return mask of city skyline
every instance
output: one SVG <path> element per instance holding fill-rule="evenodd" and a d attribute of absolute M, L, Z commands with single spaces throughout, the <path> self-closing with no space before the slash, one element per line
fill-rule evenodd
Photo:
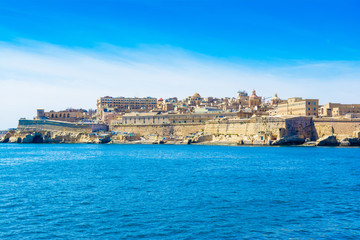
<path fill-rule="evenodd" d="M 37 108 L 60 110 L 68 107 L 81 108 L 94 108 L 96 99 L 101 96 L 149 96 L 166 98 L 176 96 L 182 99 L 198 91 L 202 96 L 227 97 L 236 96 L 236 92 L 241 89 L 251 90 L 256 89 L 260 96 L 270 97 L 275 93 L 285 99 L 292 97 L 318 98 L 321 105 L 330 102 L 357 103 L 357 90 L 360 86 L 360 59 L 358 43 L 360 39 L 356 24 L 359 20 L 356 11 L 357 1 L 331 2 L 314 1 L 310 3 L 295 1 L 290 3 L 258 1 L 250 2 L 240 1 L 151 1 L 85 1 L 54 1 L 50 4 L 45 1 L 37 1 L 35 5 L 25 1 L 4 1 L 0 9 L 0 57 L 1 111 L 6 118 L 0 119 L 0 129 L 15 127 L 20 117 L 31 118 Z"/>

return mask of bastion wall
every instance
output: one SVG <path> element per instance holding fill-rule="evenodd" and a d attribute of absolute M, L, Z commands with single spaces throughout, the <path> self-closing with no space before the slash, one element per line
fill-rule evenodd
<path fill-rule="evenodd" d="M 276 140 L 281 138 L 285 136 L 303 136 L 306 138 L 315 138 L 314 134 L 314 130 L 312 120 L 310 117 L 296 117 L 287 119 L 279 117 L 255 117 L 248 119 L 235 119 L 215 121 L 211 121 L 207 122 L 205 129 L 205 134 L 222 135 L 239 135 L 253 137 L 257 137 L 262 140 Z"/>
<path fill-rule="evenodd" d="M 107 131 L 108 129 L 107 125 L 103 124 L 81 124 L 62 122 L 57 121 L 41 120 L 32 120 L 21 119 L 19 122 L 18 126 L 18 130 L 25 131 L 33 130 L 38 131 L 60 131 L 69 132 L 86 133 L 90 133 L 93 131 L 98 131 L 100 130 Z"/>
<path fill-rule="evenodd" d="M 113 131 L 119 131 L 123 132 L 134 133 L 141 136 L 153 135 L 157 135 L 162 137 L 173 136 L 177 136 L 182 137 L 190 135 L 192 133 L 196 133 L 200 131 L 203 131 L 205 127 L 205 123 L 199 124 L 195 124 L 190 123 L 186 124 L 162 124 L 140 125 L 120 125 L 112 126 L 111 129 Z"/>
<path fill-rule="evenodd" d="M 317 132 L 319 138 L 326 136 L 332 135 L 336 135 L 338 139 L 344 138 L 347 137 L 354 137 L 358 138 L 358 132 L 360 132 L 360 120 L 354 119 L 335 119 L 325 118 L 321 118 L 319 119 L 314 119 L 314 125 Z"/>
<path fill-rule="evenodd" d="M 162 124 L 140 125 L 118 125 L 110 127 L 112 131 L 117 131 L 133 133 L 141 136 L 156 135 L 165 137 L 168 136 L 177 136 L 182 137 L 202 131 L 207 135 L 212 135 L 217 136 L 221 135 L 254 136 L 259 139 L 264 140 L 277 140 L 284 136 L 303 136 L 306 138 L 315 138 L 316 133 L 314 130 L 312 119 L 311 117 L 296 117 L 287 119 L 280 117 L 256 117 L 249 119 L 230 119 L 214 120 L 201 124 L 194 124 L 190 123 L 186 124 Z"/>

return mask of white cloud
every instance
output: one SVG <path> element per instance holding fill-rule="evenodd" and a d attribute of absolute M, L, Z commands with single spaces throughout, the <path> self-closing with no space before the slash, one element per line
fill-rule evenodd
<path fill-rule="evenodd" d="M 106 45 L 93 49 L 66 48 L 38 42 L 23 41 L 17 44 L 0 43 L 0 129 L 17 126 L 17 120 L 21 117 L 32 118 L 37 108 L 60 110 L 68 107 L 81 108 L 94 108 L 98 97 L 107 95 L 116 96 L 141 96 L 168 97 L 177 96 L 182 98 L 197 92 L 204 96 L 235 96 L 237 90 L 242 89 L 248 90 L 257 89 L 260 96 L 270 97 L 276 92 L 283 98 L 298 96 L 313 98 L 320 98 L 321 104 L 329 101 L 355 103 L 358 95 L 357 90 L 360 86 L 360 62 L 300 62 L 294 61 L 279 63 L 252 62 L 218 59 L 166 46 L 144 46 L 137 49 L 127 49 Z"/>

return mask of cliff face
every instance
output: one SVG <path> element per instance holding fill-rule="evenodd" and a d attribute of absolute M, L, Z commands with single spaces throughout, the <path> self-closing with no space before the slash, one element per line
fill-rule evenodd
<path fill-rule="evenodd" d="M 58 131 L 78 133 L 90 133 L 93 131 L 107 131 L 108 129 L 107 125 L 103 124 L 80 123 L 74 123 L 57 121 L 47 120 L 30 120 L 23 119 L 19 120 L 18 128 L 16 129 L 23 131 Z"/>
<path fill-rule="evenodd" d="M 96 143 L 100 142 L 99 137 L 91 134 L 93 130 L 103 130 L 107 131 L 108 129 L 107 125 L 101 124 L 94 124 L 80 123 L 80 124 L 56 121 L 42 120 L 30 120 L 21 119 L 19 122 L 18 127 L 16 131 L 10 131 L 4 136 L 0 140 L 0 142 L 21 143 Z"/>
<path fill-rule="evenodd" d="M 12 131 L 5 135 L 0 141 L 0 142 L 19 143 L 99 143 L 99 139 L 95 137 L 90 137 L 90 134 L 72 132 L 56 131 L 43 131 L 19 130 L 15 130 L 17 131 Z"/>

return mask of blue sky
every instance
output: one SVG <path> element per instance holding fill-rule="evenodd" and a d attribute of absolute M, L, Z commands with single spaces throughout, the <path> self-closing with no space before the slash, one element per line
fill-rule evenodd
<path fill-rule="evenodd" d="M 314 0 L 270 1 L 250 0 L 246 1 L 238 0 L 234 1 L 188 0 L 160 0 L 145 1 L 131 0 L 127 1 L 103 0 L 99 1 L 87 0 L 79 0 L 9 1 L 3 0 L 0 7 L 0 40 L 5 41 L 13 41 L 20 38 L 46 42 L 60 45 L 91 48 L 102 43 L 106 43 L 126 47 L 137 47 L 141 45 L 170 45 L 213 56 L 226 58 L 231 57 L 235 58 L 273 61 L 289 59 L 324 60 L 360 60 L 359 48 L 360 36 L 359 13 L 360 1 L 322 1 Z"/>
<path fill-rule="evenodd" d="M 31 117 L 39 106 L 58 110 L 70 107 L 94 108 L 96 99 L 103 95 L 168 97 L 173 96 L 185 97 L 197 91 L 206 96 L 235 96 L 237 90 L 244 89 L 250 91 L 255 88 L 262 95 L 268 97 L 277 92 L 284 98 L 295 96 L 318 97 L 323 104 L 329 101 L 357 102 L 360 72 L 360 32 L 359 1 L 296 1 L 265 1 L 255 0 L 241 1 L 181 0 L 123 1 L 107 0 L 95 1 L 91 0 L 13 1 L 2 0 L 0 6 L 0 81 L 3 92 L 12 92 L 14 87 L 25 97 L 12 105 L 2 103 L 0 108 L 11 117 L 7 122 L 0 122 L 0 128 L 13 127 L 18 117 Z M 47 98 L 45 105 L 40 98 L 32 97 L 31 92 Z M 63 94 L 47 94 L 60 88 Z M 67 101 L 61 98 L 67 93 Z M 21 107 L 26 100 L 26 106 Z"/>

